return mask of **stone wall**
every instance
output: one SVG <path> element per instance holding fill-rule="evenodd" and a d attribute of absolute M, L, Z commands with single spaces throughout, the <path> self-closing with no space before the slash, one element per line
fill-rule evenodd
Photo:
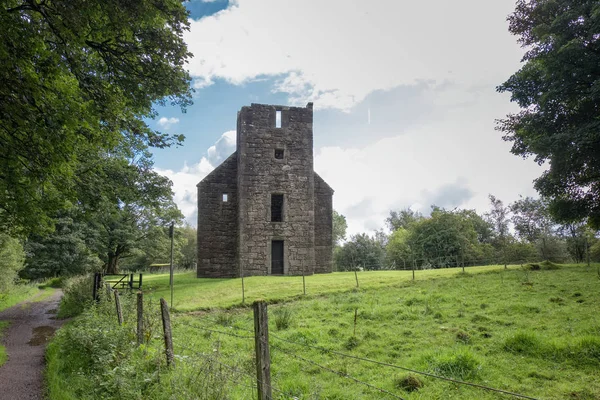
<path fill-rule="evenodd" d="M 333 249 L 332 226 L 333 221 L 332 214 L 332 203 L 333 189 L 315 172 L 314 177 L 315 219 L 315 273 L 328 273 L 332 272 L 332 253 Z"/>
<path fill-rule="evenodd" d="M 240 275 L 237 264 L 238 216 L 237 173 L 237 156 L 235 152 L 197 185 L 198 191 L 198 221 L 197 238 L 198 254 L 197 277 L 235 277 Z M 223 201 L 223 194 L 227 194 L 227 201 Z"/>
<path fill-rule="evenodd" d="M 253 104 L 249 107 L 243 107 L 238 114 L 237 143 L 239 207 L 238 265 L 245 275 L 266 275 L 270 273 L 271 263 L 271 240 L 284 240 L 284 274 L 289 275 L 312 274 L 315 266 L 314 231 L 314 184 L 313 161 L 313 137 L 312 126 L 313 116 L 312 103 L 305 108 L 287 107 Z M 271 222 L 271 197 L 273 193 L 284 194 L 283 222 Z M 275 128 L 276 111 L 281 111 L 281 128 Z M 284 150 L 283 159 L 275 159 L 275 150 Z"/>

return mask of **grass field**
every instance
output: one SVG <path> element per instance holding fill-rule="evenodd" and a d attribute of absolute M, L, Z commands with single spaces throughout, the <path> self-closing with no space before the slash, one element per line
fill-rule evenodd
<path fill-rule="evenodd" d="M 417 280 L 413 282 L 410 272 L 362 272 L 358 274 L 360 286 L 357 290 L 354 274 L 340 273 L 307 277 L 307 296 L 301 296 L 302 279 L 297 277 L 258 277 L 245 279 L 247 304 L 257 298 L 268 298 L 272 381 L 276 399 L 505 399 L 509 396 L 342 356 L 332 351 L 543 399 L 600 399 L 600 280 L 594 267 L 549 265 L 547 269 L 533 271 L 514 266 L 505 271 L 501 266 L 469 268 L 465 274 L 456 269 L 417 272 Z M 165 368 L 162 346 L 162 329 L 156 318 L 148 328 L 149 345 L 127 350 L 135 328 L 135 299 L 126 299 L 126 324 L 117 326 L 112 304 L 66 326 L 51 347 L 48 373 L 51 399 L 94 398 L 91 389 L 103 385 L 121 391 L 122 398 L 171 399 L 201 398 L 222 399 L 256 399 L 254 353 L 253 320 L 251 309 L 241 305 L 241 282 L 237 280 L 209 280 L 193 278 L 193 273 L 175 276 L 175 305 L 179 311 L 172 317 L 176 367 L 170 371 Z M 157 316 L 156 297 L 168 298 L 168 275 L 145 276 L 145 287 L 152 307 L 146 313 Z M 110 344 L 99 343 L 108 335 L 115 339 Z M 103 360 L 82 362 L 81 356 L 88 353 L 90 360 Z M 72 366 L 93 365 L 89 370 Z M 112 355 L 108 348 L 120 349 Z M 351 377 L 372 386 L 355 382 Z"/>
<path fill-rule="evenodd" d="M 174 301 L 173 308 L 178 312 L 186 312 L 219 308 L 229 308 L 240 306 L 242 302 L 242 279 L 198 279 L 195 272 L 175 273 L 174 280 Z M 245 302 L 249 304 L 258 299 L 262 299 L 273 302 L 304 298 L 302 276 L 257 276 L 244 278 L 245 296 Z M 354 272 L 340 272 L 336 273 L 306 276 L 305 280 L 308 297 L 351 290 L 356 288 L 356 278 Z M 408 282 L 412 280 L 412 271 L 365 271 L 357 273 L 360 289 L 375 289 Z M 155 297 L 163 297 L 170 302 L 169 273 L 165 274 L 145 274 L 143 280 L 144 291 L 150 293 Z M 415 277 L 416 281 L 452 276 L 456 274 L 458 269 L 448 269 L 422 270 L 415 271 Z M 469 274 L 503 270 L 504 266 L 497 265 L 465 268 Z M 521 269 L 521 265 L 509 265 L 508 269 L 512 270 Z"/>
<path fill-rule="evenodd" d="M 507 396 L 337 356 L 304 346 L 310 345 L 515 392 L 537 398 L 554 399 L 600 399 L 600 282 L 595 269 L 573 266 L 564 266 L 556 270 L 526 271 L 518 269 L 462 274 L 456 270 L 432 271 L 428 278 L 413 283 L 391 273 L 363 273 L 365 285 L 361 289 L 335 293 L 270 306 L 271 350 L 273 385 L 290 397 L 340 399 L 394 398 L 327 371 L 324 367 L 352 376 L 405 398 L 418 399 L 454 398 L 471 399 L 505 398 Z M 175 317 L 175 353 L 202 360 L 197 352 L 218 354 L 219 362 L 242 369 L 237 377 L 244 385 L 250 385 L 253 373 L 253 339 L 236 337 L 203 330 L 207 328 L 252 337 L 253 321 L 250 310 L 235 309 Z M 241 385 L 231 385 L 233 398 L 252 398 L 253 391 Z M 343 274 L 334 274 L 323 278 L 327 280 L 340 276 L 349 281 Z M 228 305 L 232 301 L 219 298 L 218 303 Z M 193 302 L 186 302 L 185 307 L 194 308 Z M 357 313 L 356 328 L 354 324 L 355 309 Z M 421 389 L 410 391 L 421 384 Z"/>

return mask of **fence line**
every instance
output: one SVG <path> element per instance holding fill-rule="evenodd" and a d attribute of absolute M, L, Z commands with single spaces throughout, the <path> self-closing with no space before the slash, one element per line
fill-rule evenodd
<path fill-rule="evenodd" d="M 202 357 L 206 359 L 210 359 L 215 362 L 224 367 L 242 375 L 246 375 L 253 380 L 258 379 L 252 374 L 235 367 L 229 365 L 218 360 L 211 354 L 206 354 L 202 353 L 183 345 L 179 345 L 177 346 L 193 353 L 194 355 Z M 279 393 L 285 394 L 285 392 L 279 389 L 272 385 L 268 385 L 272 388 L 271 389 Z M 252 385 L 250 386 L 246 385 L 247 387 L 251 387 L 253 389 L 257 389 L 257 386 Z M 263 383 L 261 380 L 259 383 Z"/>
<path fill-rule="evenodd" d="M 311 348 L 323 352 L 334 354 L 343 357 L 389 367 L 415 373 L 433 378 L 444 380 L 463 385 L 467 385 L 487 390 L 532 400 L 537 400 L 536 398 L 500 389 L 454 379 L 429 373 L 393 364 L 357 356 L 351 355 L 333 350 L 318 346 L 307 344 L 302 344 L 285 339 L 271 333 L 271 337 L 284 342 L 298 346 Z"/>
<path fill-rule="evenodd" d="M 271 389 L 277 392 L 285 393 L 271 384 L 270 377 L 270 361 L 269 350 L 270 346 L 281 351 L 286 355 L 315 366 L 361 385 L 402 400 L 403 398 L 387 390 L 363 381 L 348 374 L 320 364 L 312 360 L 285 349 L 277 345 L 270 343 L 268 332 L 266 302 L 255 302 L 255 330 L 251 331 L 247 329 L 236 327 L 237 331 L 250 333 L 250 335 L 224 331 L 203 326 L 194 320 L 188 321 L 175 318 L 174 324 L 180 326 L 232 337 L 245 340 L 254 340 L 255 350 L 256 350 L 257 376 L 222 362 L 213 355 L 208 355 L 180 344 L 176 346 L 192 353 L 192 355 L 209 359 L 225 368 L 240 374 L 244 374 L 256 380 L 256 385 L 251 387 L 258 390 L 259 399 L 271 399 Z M 398 365 L 340 352 L 320 346 L 292 341 L 271 333 L 271 337 L 278 341 L 303 348 L 309 348 L 332 355 L 410 372 L 428 377 L 499 393 L 525 399 L 537 400 L 533 397 L 474 383 L 463 381 L 405 367 Z M 165 344 L 165 350 L 168 366 L 173 365 L 174 355 L 171 332 L 171 324 L 166 301 L 160 298 Z M 143 319 L 140 314 L 143 310 L 139 307 L 142 296 L 138 294 L 137 333 L 145 327 L 139 323 Z M 118 293 L 114 291 L 117 315 L 122 315 Z M 262 309 L 263 317 L 257 320 L 256 313 Z M 123 323 L 122 317 L 119 317 L 119 324 Z M 259 348 L 261 353 L 259 358 Z"/>
<path fill-rule="evenodd" d="M 270 344 L 275 348 L 280 350 L 286 354 L 303 361 L 335 374 L 341 377 L 349 379 L 355 382 L 366 386 L 370 388 L 381 392 L 389 395 L 393 397 L 401 400 L 405 400 L 405 399 L 397 395 L 386 390 L 365 382 L 353 377 L 346 373 L 329 368 L 319 364 L 311 360 L 302 357 L 294 353 L 292 353 L 278 346 Z"/>

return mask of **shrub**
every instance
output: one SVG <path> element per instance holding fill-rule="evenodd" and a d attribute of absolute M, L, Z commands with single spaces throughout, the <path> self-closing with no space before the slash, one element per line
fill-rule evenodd
<path fill-rule="evenodd" d="M 63 283 L 63 290 L 64 294 L 60 304 L 57 316 L 60 318 L 67 318 L 79 315 L 88 307 L 93 303 L 92 292 L 93 281 L 90 275 L 71 278 Z"/>

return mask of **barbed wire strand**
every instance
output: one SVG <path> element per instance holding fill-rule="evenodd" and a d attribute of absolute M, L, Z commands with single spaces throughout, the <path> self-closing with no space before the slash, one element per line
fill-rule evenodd
<path fill-rule="evenodd" d="M 341 377 L 349 379 L 355 382 L 366 386 L 370 388 L 389 395 L 393 397 L 401 400 L 405 400 L 405 399 L 393 393 L 353 377 L 346 373 L 341 372 L 322 365 L 314 361 L 307 359 L 296 354 L 290 352 L 278 346 L 271 344 L 270 346 L 283 352 L 287 355 L 291 356 L 298 359 L 311 364 L 335 374 Z"/>
<path fill-rule="evenodd" d="M 270 332 L 269 336 L 281 341 L 298 346 L 302 346 L 348 358 L 380 365 L 402 370 L 434 378 L 448 381 L 459 384 L 471 386 L 508 395 L 533 400 L 538 400 L 536 398 L 500 389 L 454 379 L 408 368 L 385 362 L 379 361 L 357 356 L 351 355 L 322 347 L 306 344 L 302 344 L 285 339 L 271 333 Z"/>
<path fill-rule="evenodd" d="M 254 340 L 255 338 L 254 336 L 240 335 L 234 333 L 222 331 L 197 325 L 198 324 L 188 323 L 184 323 L 186 322 L 179 320 L 178 322 L 175 318 L 176 323 L 189 328 L 193 328 L 202 330 L 233 337 L 244 339 L 250 339 Z"/>
<path fill-rule="evenodd" d="M 250 377 L 260 383 L 265 384 L 255 376 L 247 372 L 219 361 L 213 356 L 199 352 L 198 351 L 182 345 L 178 345 L 179 347 L 189 351 L 198 356 L 206 358 L 210 358 L 219 364 L 233 371 Z M 271 389 L 279 393 L 286 394 L 285 392 L 277 388 L 271 384 L 269 385 Z"/>
<path fill-rule="evenodd" d="M 224 375 L 226 380 L 227 379 L 236 384 L 253 390 L 257 389 L 257 386 L 253 384 L 255 377 L 254 379 L 250 379 L 250 384 L 243 383 L 241 379 L 249 379 L 246 377 L 240 379 L 236 379 L 228 375 Z M 190 349 L 183 346 L 177 346 L 183 348 L 186 350 L 191 351 L 192 351 L 194 357 L 196 357 L 199 355 Z M 216 362 L 220 365 L 222 365 L 222 363 L 218 362 L 218 361 L 214 355 L 211 359 L 211 360 Z M 199 365 L 197 360 L 196 362 L 192 361 L 194 365 Z M 206 355 L 208 356 L 203 359 L 209 358 L 210 356 Z"/>

